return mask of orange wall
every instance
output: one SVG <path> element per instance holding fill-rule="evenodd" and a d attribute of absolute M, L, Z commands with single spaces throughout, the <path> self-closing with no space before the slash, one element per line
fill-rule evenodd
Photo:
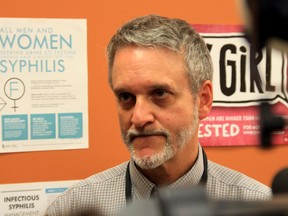
<path fill-rule="evenodd" d="M 1 0 L 0 17 L 57 18 L 87 18 L 88 30 L 89 110 L 89 149 L 81 150 L 73 150 L 33 152 L 0 154 L 0 184 L 65 180 L 81 179 L 119 163 L 130 158 L 121 141 L 113 96 L 106 81 L 107 77 L 105 50 L 106 45 L 110 37 L 119 26 L 129 19 L 138 16 L 153 13 L 185 19 L 192 24 L 243 24 L 238 5 L 238 0 L 152 0 L 39 0 Z M 209 158 L 222 164 L 243 172 L 257 179 L 269 186 L 276 172 L 287 165 L 288 146 L 275 147 L 274 149 L 266 151 L 251 146 L 249 147 L 207 147 L 206 150 Z"/>

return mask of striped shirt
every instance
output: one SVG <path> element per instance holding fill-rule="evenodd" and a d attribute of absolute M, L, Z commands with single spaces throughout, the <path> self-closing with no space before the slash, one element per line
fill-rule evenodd
<path fill-rule="evenodd" d="M 126 207 L 125 186 L 126 181 L 125 178 L 128 161 L 119 165 L 92 176 L 76 184 L 69 188 L 54 201 L 47 209 L 45 215 L 48 216 L 63 216 L 80 215 L 80 212 L 85 211 L 97 212 L 102 215 L 116 215 L 120 211 Z M 267 200 L 272 197 L 271 189 L 267 186 L 241 173 L 208 160 L 208 179 L 205 188 L 206 193 L 208 197 L 215 200 L 219 199 L 248 201 Z M 155 185 L 150 181 L 137 169 L 131 160 L 129 168 L 132 185 L 132 196 L 133 202 L 144 199 L 148 199 Z M 200 180 L 204 170 L 203 161 L 203 156 L 201 148 L 200 149 L 198 157 L 194 165 L 188 172 L 175 182 L 167 187 L 173 188 L 197 185 Z"/>

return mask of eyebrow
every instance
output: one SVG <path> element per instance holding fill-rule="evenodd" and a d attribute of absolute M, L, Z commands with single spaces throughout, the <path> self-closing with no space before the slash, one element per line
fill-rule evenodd
<path fill-rule="evenodd" d="M 148 91 L 152 91 L 156 89 L 164 89 L 172 91 L 173 90 L 175 91 L 170 85 L 166 84 L 152 84 L 154 85 L 148 86 L 148 89 L 147 87 Z M 113 89 L 114 94 L 118 94 L 122 92 L 130 92 L 130 90 L 129 89 L 131 88 L 126 88 L 120 87 L 121 88 L 117 88 Z"/>
<path fill-rule="evenodd" d="M 158 89 L 162 89 L 173 90 L 173 89 L 170 85 L 164 84 L 155 84 L 157 85 L 153 85 L 149 88 L 152 90 Z"/>
<path fill-rule="evenodd" d="M 125 92 L 127 92 L 127 90 L 123 88 L 118 88 L 120 89 L 113 89 L 114 94 L 117 95 L 120 93 Z"/>

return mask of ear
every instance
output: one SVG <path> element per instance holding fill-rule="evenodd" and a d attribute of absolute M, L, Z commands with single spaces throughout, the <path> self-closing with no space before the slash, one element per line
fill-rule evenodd
<path fill-rule="evenodd" d="M 199 101 L 198 114 L 200 120 L 201 120 L 208 116 L 209 113 L 212 107 L 213 101 L 213 88 L 212 84 L 210 80 L 207 80 L 203 82 L 202 86 L 199 91 L 198 96 Z"/>

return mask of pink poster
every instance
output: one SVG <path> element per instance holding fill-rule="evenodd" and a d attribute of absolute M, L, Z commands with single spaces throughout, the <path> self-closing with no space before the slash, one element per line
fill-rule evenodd
<path fill-rule="evenodd" d="M 265 48 L 260 52 L 256 52 L 246 39 L 242 31 L 241 26 L 211 25 L 193 25 L 200 33 L 203 37 L 210 51 L 214 66 L 214 74 L 213 78 L 214 96 L 213 107 L 209 117 L 202 121 L 200 125 L 199 135 L 202 146 L 226 146 L 263 145 L 270 137 L 273 145 L 282 145 L 288 143 L 288 131 L 283 122 L 283 129 L 279 129 L 268 133 L 267 132 L 262 133 L 262 129 L 275 123 L 275 116 L 280 117 L 283 121 L 288 118 L 287 77 L 287 55 L 280 50 L 272 48 Z M 269 111 L 261 111 L 260 106 L 264 102 L 269 104 Z M 264 113 L 264 118 L 268 121 L 260 127 L 260 121 L 264 121 L 260 112 Z M 262 138 L 265 134 L 265 139 Z"/>

